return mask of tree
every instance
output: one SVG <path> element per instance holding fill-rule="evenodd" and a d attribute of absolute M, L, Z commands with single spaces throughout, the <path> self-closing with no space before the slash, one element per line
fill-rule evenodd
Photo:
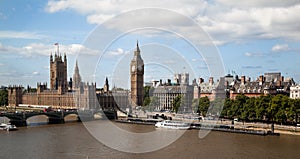
<path fill-rule="evenodd" d="M 154 96 L 150 97 L 149 111 L 154 111 L 155 108 L 160 105 L 159 98 L 155 96 Z"/>
<path fill-rule="evenodd" d="M 249 98 L 250 97 L 248 97 L 243 94 L 239 94 L 239 96 L 238 94 L 233 102 L 232 106 L 232 110 L 231 110 L 233 114 L 232 113 L 232 117 L 242 118 L 243 106 Z"/>
<path fill-rule="evenodd" d="M 217 98 L 211 102 L 210 101 L 210 105 L 207 112 L 215 116 L 221 116 L 222 111 L 224 104 L 225 100 L 221 98 Z"/>
<path fill-rule="evenodd" d="M 0 106 L 8 105 L 8 91 L 4 89 L 5 90 L 0 90 Z"/>
<path fill-rule="evenodd" d="M 256 116 L 256 120 L 260 120 L 260 121 L 264 120 L 267 116 L 267 108 L 269 107 L 269 103 L 270 103 L 272 97 L 269 95 L 267 96 L 261 96 L 256 98 L 255 101 L 255 108 Z"/>
<path fill-rule="evenodd" d="M 233 118 L 232 117 L 230 111 L 232 106 L 233 100 L 232 100 L 228 98 L 226 98 L 224 102 L 223 111 L 222 109 L 221 117 Z"/>
<path fill-rule="evenodd" d="M 199 99 L 193 99 L 192 102 L 192 108 L 193 112 L 195 112 L 200 113 L 198 112 L 199 106 Z"/>
<path fill-rule="evenodd" d="M 269 105 L 267 112 L 268 110 L 269 117 L 272 122 L 275 121 L 282 124 L 286 122 L 286 117 L 285 110 L 288 106 L 288 97 L 279 94 L 279 95 L 274 96 L 271 101 L 270 106 Z"/>
<path fill-rule="evenodd" d="M 206 114 L 210 105 L 210 102 L 207 96 L 203 97 L 202 96 L 199 100 L 199 110 L 202 116 L 206 116 Z"/>
<path fill-rule="evenodd" d="M 150 103 L 151 102 L 150 97 L 145 97 L 144 99 L 143 106 L 148 106 Z"/>
<path fill-rule="evenodd" d="M 149 105 L 150 101 L 150 91 L 151 87 L 149 86 L 145 86 L 144 89 L 144 97 L 143 106 L 145 106 Z"/>
<path fill-rule="evenodd" d="M 256 116 L 255 108 L 254 107 L 255 99 L 253 96 L 252 98 L 248 98 L 244 104 L 243 103 L 243 108 L 241 113 L 241 117 L 240 117 L 244 122 L 250 120 L 254 120 Z"/>
<path fill-rule="evenodd" d="M 182 95 L 177 95 L 179 96 L 176 96 L 172 103 L 173 108 L 171 109 L 176 113 L 177 113 L 181 105 L 182 101 Z"/>

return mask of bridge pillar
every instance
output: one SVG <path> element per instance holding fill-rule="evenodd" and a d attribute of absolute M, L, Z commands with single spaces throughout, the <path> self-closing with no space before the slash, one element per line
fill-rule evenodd
<path fill-rule="evenodd" d="M 58 124 L 65 123 L 64 118 L 59 118 L 49 117 L 49 124 Z"/>
<path fill-rule="evenodd" d="M 12 125 L 16 125 L 18 127 L 23 126 L 27 126 L 27 124 L 26 120 L 21 119 L 23 120 L 17 120 L 11 119 L 10 122 Z"/>
<path fill-rule="evenodd" d="M 26 117 L 25 112 L 21 113 L 18 113 L 10 114 L 7 116 L 10 120 L 10 123 L 17 126 L 18 127 L 23 126 L 27 126 Z"/>

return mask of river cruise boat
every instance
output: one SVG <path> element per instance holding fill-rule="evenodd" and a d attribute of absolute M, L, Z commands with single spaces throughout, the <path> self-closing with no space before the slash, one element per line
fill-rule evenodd
<path fill-rule="evenodd" d="M 166 120 L 162 120 L 164 121 L 158 122 L 155 124 L 155 127 L 160 128 L 177 129 L 181 129 L 183 130 L 190 129 L 190 124 L 179 121 Z"/>
<path fill-rule="evenodd" d="M 0 130 L 12 131 L 17 130 L 17 127 L 14 125 L 2 123 L 0 125 Z"/>

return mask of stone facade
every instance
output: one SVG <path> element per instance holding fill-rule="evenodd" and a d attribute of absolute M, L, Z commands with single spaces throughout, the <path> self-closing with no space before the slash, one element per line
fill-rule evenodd
<path fill-rule="evenodd" d="M 136 50 L 134 52 L 134 56 L 130 64 L 130 71 L 131 89 L 131 97 L 132 105 L 133 107 L 137 106 L 141 106 L 143 105 L 144 91 L 144 63 L 140 53 L 140 50 L 137 42 Z"/>
<path fill-rule="evenodd" d="M 63 92 L 67 92 L 68 88 L 67 73 L 67 58 L 65 53 L 64 55 L 64 60 L 62 60 L 62 56 L 60 55 L 55 54 L 54 56 L 54 60 L 52 55 L 51 53 L 50 58 L 50 89 L 53 90 L 58 90 L 60 86 L 62 91 Z"/>
<path fill-rule="evenodd" d="M 47 83 L 38 83 L 36 91 L 32 89 L 28 86 L 26 91 L 22 86 L 10 86 L 8 89 L 9 106 L 19 106 L 19 104 L 30 106 L 49 106 L 55 109 L 94 109 L 100 106 L 99 105 L 96 96 L 96 84 L 82 83 L 80 76 L 77 61 L 75 68 L 73 77 L 75 77 L 75 85 L 73 85 L 72 79 L 68 84 L 67 77 L 67 58 L 64 54 L 64 60 L 62 60 L 62 56 L 54 54 L 54 60 L 52 54 L 50 56 L 50 89 L 47 88 Z"/>
<path fill-rule="evenodd" d="M 240 79 L 236 79 L 232 85 L 230 85 L 230 98 L 233 99 L 239 94 L 243 93 L 245 95 L 249 97 L 258 97 L 262 95 L 273 95 L 280 94 L 289 95 L 290 93 L 290 86 L 294 85 L 295 83 L 292 79 L 288 79 L 284 80 L 284 77 L 280 75 L 282 74 L 280 73 L 264 73 L 266 74 L 259 76 L 258 80 L 252 81 L 251 81 L 249 77 L 248 80 L 245 76 L 241 76 L 241 78 Z"/>
<path fill-rule="evenodd" d="M 200 93 L 200 97 L 204 97 L 207 96 L 212 102 L 216 97 L 227 98 L 235 99 L 238 94 L 243 94 L 249 97 L 258 97 L 262 95 L 272 95 L 281 94 L 290 95 L 290 87 L 295 84 L 292 78 L 285 79 L 280 73 L 266 73 L 260 76 L 256 80 L 252 81 L 244 76 L 239 77 L 237 76 L 233 77 L 232 75 L 227 75 L 220 78 L 215 84 L 212 77 L 210 78 L 208 83 L 204 83 L 204 80 L 202 79 L 199 80 Z"/>
<path fill-rule="evenodd" d="M 300 85 L 298 84 L 299 85 L 294 85 L 290 87 L 290 98 L 295 99 L 299 99 L 300 97 Z"/>
<path fill-rule="evenodd" d="M 189 76 L 188 72 L 183 74 L 176 74 L 174 75 L 175 83 L 171 83 L 171 80 L 169 80 L 165 83 L 163 84 L 161 79 L 159 83 L 154 82 L 153 86 L 150 93 L 152 96 L 157 97 L 158 101 L 159 104 L 157 105 L 155 109 L 156 111 L 167 110 L 172 110 L 173 108 L 173 101 L 177 96 L 182 95 L 183 97 L 182 103 L 179 109 L 179 112 L 190 112 L 192 111 L 191 104 L 192 106 L 192 101 L 194 98 L 194 87 L 193 85 L 189 85 Z"/>

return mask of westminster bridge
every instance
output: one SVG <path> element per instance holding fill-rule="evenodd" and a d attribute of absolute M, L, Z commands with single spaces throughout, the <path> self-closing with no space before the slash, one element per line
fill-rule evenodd
<path fill-rule="evenodd" d="M 51 124 L 63 123 L 65 122 L 65 118 L 70 115 L 76 115 L 78 121 L 84 121 L 95 120 L 95 116 L 96 114 L 101 117 L 99 118 L 102 119 L 116 119 L 116 112 L 112 111 L 101 111 L 103 110 L 94 111 L 90 110 L 84 111 L 71 110 L 73 111 L 56 111 L 42 112 L 44 111 L 38 112 L 19 112 L 15 113 L 5 112 L 0 114 L 0 117 L 7 117 L 10 121 L 10 123 L 15 125 L 18 126 L 27 126 L 27 120 L 32 117 L 39 116 L 47 116 L 48 120 L 48 123 Z"/>

